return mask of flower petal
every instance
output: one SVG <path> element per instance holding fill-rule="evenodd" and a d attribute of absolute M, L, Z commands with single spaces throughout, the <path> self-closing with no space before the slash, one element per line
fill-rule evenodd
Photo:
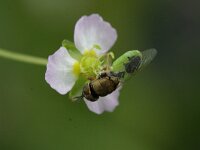
<path fill-rule="evenodd" d="M 118 106 L 119 102 L 118 103 L 118 99 L 120 92 L 121 87 L 119 87 L 119 88 L 115 90 L 115 91 L 108 95 L 104 97 L 100 97 L 97 101 L 93 102 L 89 101 L 84 98 L 84 100 L 86 104 L 90 111 L 91 111 L 97 114 L 101 114 L 105 111 L 111 112 L 114 111 L 115 107 Z"/>
<path fill-rule="evenodd" d="M 49 56 L 47 65 L 47 69 L 45 75 L 45 80 L 49 83 L 51 87 L 61 94 L 65 94 L 72 89 L 73 85 L 74 85 L 77 78 L 75 74 L 73 72 L 73 64 L 77 61 L 71 57 L 68 52 L 66 48 L 62 47 L 61 48 L 54 53 L 54 54 Z"/>
<path fill-rule="evenodd" d="M 115 29 L 107 22 L 102 19 L 102 17 L 97 14 L 93 14 L 89 16 L 84 16 L 79 19 L 76 24 L 75 27 L 74 39 L 76 47 L 82 52 L 80 53 L 84 53 L 85 50 L 89 50 L 93 49 L 95 50 L 97 54 L 102 54 L 106 52 L 112 47 L 115 42 L 117 38 L 117 33 Z M 100 50 L 98 49 L 101 48 Z"/>

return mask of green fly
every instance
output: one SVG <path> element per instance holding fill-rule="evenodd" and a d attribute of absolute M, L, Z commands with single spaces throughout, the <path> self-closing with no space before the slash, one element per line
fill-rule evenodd
<path fill-rule="evenodd" d="M 155 57 L 157 53 L 157 50 L 155 49 L 149 49 L 141 52 L 137 50 L 135 50 L 129 51 L 125 53 L 116 60 L 113 63 L 111 69 L 112 67 L 112 72 L 113 72 L 117 75 L 124 80 L 126 80 L 128 79 L 136 73 L 146 67 Z"/>

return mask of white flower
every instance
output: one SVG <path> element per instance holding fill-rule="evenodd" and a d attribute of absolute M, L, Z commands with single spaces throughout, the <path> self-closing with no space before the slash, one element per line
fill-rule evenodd
<path fill-rule="evenodd" d="M 104 112 L 105 111 L 112 112 L 115 108 L 119 104 L 118 99 L 120 92 L 121 87 L 119 87 L 119 88 L 115 90 L 115 91 L 108 95 L 104 97 L 101 97 L 97 100 L 99 101 L 92 102 L 85 99 L 84 100 L 88 107 L 90 111 L 94 112 L 98 114 L 100 114 Z"/>
<path fill-rule="evenodd" d="M 48 61 L 47 68 L 45 76 L 45 80 L 49 83 L 51 87 L 61 94 L 67 94 L 71 90 L 79 76 L 80 73 L 90 74 L 93 73 L 90 69 L 91 67 L 97 69 L 100 63 L 95 59 L 100 57 L 100 55 L 105 54 L 113 45 L 117 39 L 117 35 L 116 31 L 109 23 L 104 21 L 98 14 L 93 14 L 89 16 L 84 16 L 79 19 L 75 26 L 74 39 L 75 45 L 77 49 L 81 52 L 83 58 L 82 61 L 78 61 L 72 58 L 65 47 L 60 47 L 53 55 L 49 56 Z M 85 99 L 84 100 L 89 109 L 93 112 L 100 114 L 106 111 L 112 112 L 118 104 L 119 88 L 112 93 L 104 97 L 100 97 L 96 102 L 91 102 Z"/>

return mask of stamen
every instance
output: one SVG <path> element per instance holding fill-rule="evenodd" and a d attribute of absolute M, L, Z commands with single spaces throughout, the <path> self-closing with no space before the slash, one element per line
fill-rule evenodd
<path fill-rule="evenodd" d="M 83 55 L 85 56 L 96 57 L 97 57 L 95 50 L 85 50 Z"/>

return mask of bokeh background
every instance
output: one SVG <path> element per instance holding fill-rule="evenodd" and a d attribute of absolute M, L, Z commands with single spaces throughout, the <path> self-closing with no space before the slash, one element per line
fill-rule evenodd
<path fill-rule="evenodd" d="M 83 102 L 72 103 L 67 96 L 59 95 L 44 81 L 45 67 L 26 64 L 0 58 L 0 150 L 64 150 L 68 149 L 81 150 L 88 150 L 92 149 L 99 150 L 119 150 L 123 149 L 130 150 L 188 150 L 200 148 L 200 98 L 199 94 L 200 38 L 200 6 L 198 1 L 156 0 L 117 0 L 113 1 L 105 0 L 98 1 L 92 0 L 0 0 L 0 47 L 6 49 L 13 51 L 47 58 L 51 54 L 60 47 L 62 39 L 67 39 L 73 41 L 73 32 L 75 23 L 81 16 L 93 13 L 98 13 L 106 20 L 112 24 L 118 31 L 118 40 L 112 49 L 118 57 L 128 50 L 138 49 L 142 50 L 155 47 L 158 51 L 158 55 L 151 65 L 133 78 L 124 87 L 120 96 L 120 104 L 113 113 L 105 113 L 99 116 L 89 111 Z"/>

